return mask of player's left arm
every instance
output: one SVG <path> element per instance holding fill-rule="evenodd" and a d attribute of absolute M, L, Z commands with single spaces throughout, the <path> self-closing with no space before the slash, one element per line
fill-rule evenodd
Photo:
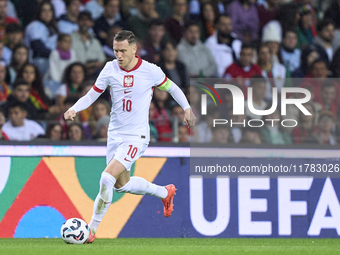
<path fill-rule="evenodd" d="M 166 77 L 165 76 L 165 80 L 161 84 L 156 87 L 160 89 L 160 90 L 164 90 L 171 94 L 171 95 L 175 100 L 183 109 L 185 113 L 184 120 L 187 125 L 191 128 L 195 126 L 196 118 L 191 108 L 187 99 L 181 89 L 172 81 Z"/>

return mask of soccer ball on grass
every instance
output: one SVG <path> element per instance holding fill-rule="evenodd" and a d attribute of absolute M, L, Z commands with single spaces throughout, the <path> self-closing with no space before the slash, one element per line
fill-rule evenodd
<path fill-rule="evenodd" d="M 88 239 L 89 233 L 89 229 L 87 223 L 81 219 L 77 218 L 70 218 L 72 219 L 68 219 L 61 227 L 61 231 L 60 229 L 61 236 L 64 241 L 69 244 L 83 244 Z"/>

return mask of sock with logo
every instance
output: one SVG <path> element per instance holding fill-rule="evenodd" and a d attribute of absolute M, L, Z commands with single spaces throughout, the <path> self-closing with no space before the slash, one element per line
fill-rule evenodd
<path fill-rule="evenodd" d="M 97 230 L 98 226 L 108 209 L 111 204 L 113 195 L 113 189 L 116 182 L 116 180 L 113 176 L 106 172 L 103 172 L 101 176 L 100 183 L 100 190 L 95 200 L 92 218 L 88 226 L 89 226 L 91 233 L 94 234 Z"/>

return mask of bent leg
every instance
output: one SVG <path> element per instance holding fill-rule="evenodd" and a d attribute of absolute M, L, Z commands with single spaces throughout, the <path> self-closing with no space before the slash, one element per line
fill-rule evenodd
<path fill-rule="evenodd" d="M 120 185 L 119 186 L 118 181 L 115 186 L 115 191 L 119 193 L 128 193 L 138 195 L 143 195 L 147 194 L 150 195 L 163 199 L 167 196 L 168 192 L 166 188 L 149 182 L 143 178 L 138 176 L 134 176 L 129 178 L 131 179 L 124 185 Z M 123 183 L 125 182 L 120 182 Z"/>

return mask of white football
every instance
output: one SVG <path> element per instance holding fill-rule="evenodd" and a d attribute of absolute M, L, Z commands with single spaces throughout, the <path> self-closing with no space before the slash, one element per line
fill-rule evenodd
<path fill-rule="evenodd" d="M 89 233 L 89 229 L 87 223 L 81 219 L 77 218 L 70 218 L 72 219 L 68 219 L 61 227 L 61 231 L 60 229 L 61 236 L 64 241 L 69 244 L 83 244 L 88 239 Z"/>

